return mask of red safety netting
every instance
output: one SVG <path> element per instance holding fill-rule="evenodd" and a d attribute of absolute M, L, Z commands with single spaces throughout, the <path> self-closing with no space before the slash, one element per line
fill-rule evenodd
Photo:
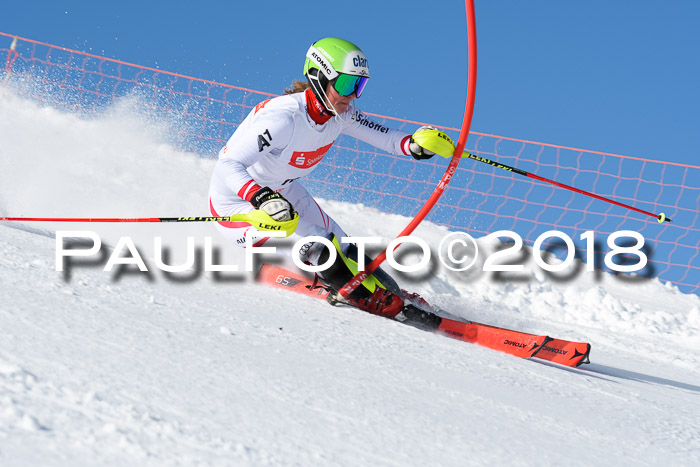
<path fill-rule="evenodd" d="M 597 265 L 603 265 L 602 257 L 609 249 L 605 242 L 606 236 L 618 230 L 633 230 L 642 234 L 646 242 L 644 250 L 650 259 L 649 264 L 639 275 L 671 282 L 685 292 L 698 292 L 700 281 L 700 228 L 698 220 L 700 209 L 700 167 L 565 147 L 480 133 L 472 132 L 466 148 L 469 152 L 654 213 L 664 212 L 674 223 L 660 224 L 649 218 L 616 206 L 470 160 L 462 161 L 445 193 L 426 219 L 431 222 L 480 236 L 500 230 L 516 231 L 530 246 L 546 230 L 560 230 L 574 239 L 579 257 L 585 257 L 585 242 L 579 236 L 586 231 L 596 231 Z M 135 101 L 146 117 L 173 122 L 172 145 L 207 157 L 214 157 L 244 117 L 256 104 L 275 95 L 123 62 L 0 33 L 8 42 L 0 48 L 0 56 L 6 57 L 4 71 L 0 77 L 25 96 L 56 107 L 88 115 L 99 114 L 118 101 L 128 99 Z M 343 135 L 336 143 L 306 183 L 311 193 L 321 198 L 360 203 L 383 211 L 412 216 L 421 208 L 449 162 L 439 158 L 417 164 L 410 158 L 392 156 L 355 139 Z M 370 114 L 382 123 L 411 132 L 421 123 L 385 116 Z M 545 247 L 556 253 L 563 254 L 560 244 L 545 242 Z M 459 129 L 446 128 L 454 137 Z"/>

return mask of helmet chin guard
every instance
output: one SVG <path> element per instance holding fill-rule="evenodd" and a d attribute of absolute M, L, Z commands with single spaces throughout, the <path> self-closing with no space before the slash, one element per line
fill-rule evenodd
<path fill-rule="evenodd" d="M 327 85 L 329 81 L 322 72 L 321 74 L 317 69 L 310 69 L 306 76 L 310 86 L 316 97 L 328 113 L 335 116 L 337 112 L 333 105 L 331 104 L 326 92 Z"/>

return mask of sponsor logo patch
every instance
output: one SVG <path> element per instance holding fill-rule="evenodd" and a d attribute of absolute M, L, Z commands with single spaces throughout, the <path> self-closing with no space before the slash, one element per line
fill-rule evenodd
<path fill-rule="evenodd" d="M 329 66 L 322 56 L 318 54 L 315 51 L 311 53 L 311 56 L 324 71 L 324 72 L 327 76 L 332 77 L 336 74 L 334 70 Z"/>
<path fill-rule="evenodd" d="M 310 168 L 320 162 L 331 147 L 334 142 L 333 142 L 316 150 L 303 152 L 297 151 L 293 152 L 292 157 L 288 164 L 294 167 L 304 169 Z"/>
<path fill-rule="evenodd" d="M 381 133 L 388 133 L 389 128 L 382 125 L 367 118 L 360 112 L 356 112 L 354 118 L 360 125 L 365 126 Z"/>
<path fill-rule="evenodd" d="M 265 107 L 265 105 L 272 99 L 268 99 L 266 100 L 261 102 L 256 105 L 254 110 L 254 114 L 257 114 L 258 111 Z"/>
<path fill-rule="evenodd" d="M 353 58 L 353 65 L 357 67 L 367 67 L 367 60 L 366 58 L 359 55 L 357 55 L 357 56 Z"/>

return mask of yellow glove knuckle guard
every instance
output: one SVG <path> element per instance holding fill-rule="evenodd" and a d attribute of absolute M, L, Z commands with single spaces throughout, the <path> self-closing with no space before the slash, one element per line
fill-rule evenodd
<path fill-rule="evenodd" d="M 256 209 L 246 214 L 239 214 L 230 216 L 230 221 L 246 222 L 249 223 L 259 231 L 284 231 L 287 238 L 295 232 L 300 219 L 299 214 L 295 212 L 292 220 L 279 222 L 272 219 L 266 212 Z"/>
<path fill-rule="evenodd" d="M 421 130 L 414 133 L 413 138 L 420 146 L 441 156 L 447 158 L 452 157 L 455 147 L 449 136 L 442 131 L 429 129 L 431 130 Z"/>

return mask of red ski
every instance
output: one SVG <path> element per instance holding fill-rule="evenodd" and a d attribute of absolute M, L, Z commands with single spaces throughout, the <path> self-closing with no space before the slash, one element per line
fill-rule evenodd
<path fill-rule="evenodd" d="M 469 321 L 463 322 L 441 317 L 441 322 L 436 332 L 457 339 L 476 344 L 523 358 L 535 357 L 570 367 L 576 367 L 584 363 L 589 363 L 590 344 L 556 339 L 543 335 L 536 335 Z M 257 281 L 265 284 L 317 298 L 324 299 L 328 296 L 328 291 L 322 288 L 311 289 L 312 281 L 301 275 L 287 270 L 278 266 L 264 264 L 257 275 Z"/>

